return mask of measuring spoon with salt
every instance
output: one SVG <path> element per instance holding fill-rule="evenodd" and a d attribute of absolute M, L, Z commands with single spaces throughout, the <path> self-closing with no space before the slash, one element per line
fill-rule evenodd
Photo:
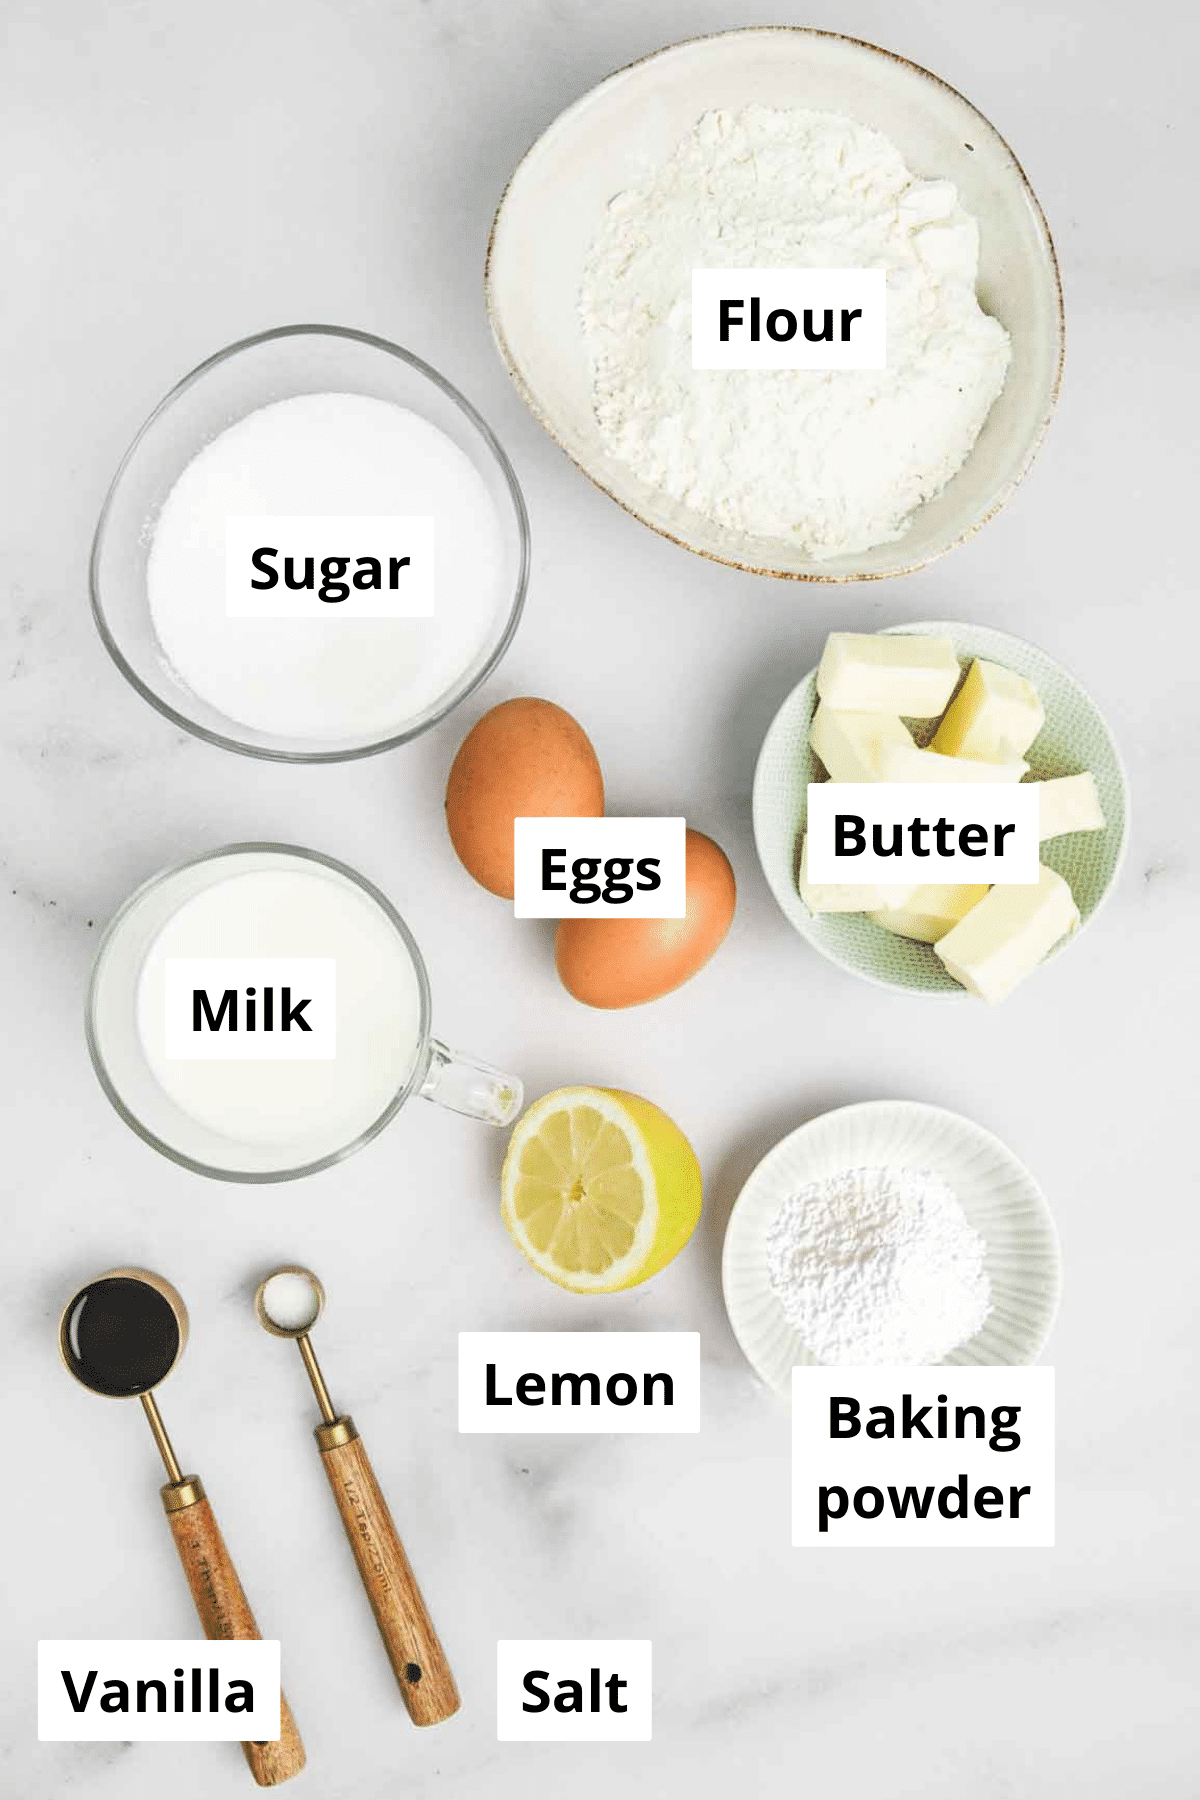
<path fill-rule="evenodd" d="M 255 1294 L 255 1312 L 267 1333 L 296 1341 L 323 1417 L 314 1432 L 327 1477 L 406 1708 L 414 1724 L 425 1727 L 451 1717 L 461 1706 L 457 1687 L 386 1502 L 352 1418 L 335 1411 L 309 1336 L 325 1305 L 325 1290 L 316 1275 L 300 1265 L 283 1265 L 263 1279 Z"/>

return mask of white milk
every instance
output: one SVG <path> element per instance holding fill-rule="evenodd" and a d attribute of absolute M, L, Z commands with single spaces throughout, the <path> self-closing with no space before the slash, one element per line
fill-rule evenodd
<path fill-rule="evenodd" d="M 420 989 L 408 948 L 376 903 L 334 874 L 308 869 L 253 872 L 221 879 L 181 905 L 150 944 L 139 977 L 136 1012 L 140 1042 L 151 1071 L 166 1094 L 192 1118 L 226 1138 L 249 1144 L 273 1144 L 318 1156 L 346 1146 L 377 1119 L 411 1075 L 420 1037 Z M 318 1061 L 175 1060 L 165 1053 L 165 971 L 168 958 L 333 958 L 336 963 L 336 1056 Z"/>
<path fill-rule="evenodd" d="M 483 479 L 465 453 L 433 424 L 406 408 L 365 396 L 329 393 L 293 397 L 253 412 L 216 437 L 184 469 L 160 510 L 147 567 L 148 603 L 161 647 L 178 680 L 232 721 L 277 736 L 324 741 L 387 735 L 413 722 L 459 684 L 484 651 L 508 597 L 503 591 L 504 557 L 500 521 Z M 258 517 L 431 517 L 434 522 L 435 598 L 432 618 L 230 618 L 225 610 L 226 519 Z"/>

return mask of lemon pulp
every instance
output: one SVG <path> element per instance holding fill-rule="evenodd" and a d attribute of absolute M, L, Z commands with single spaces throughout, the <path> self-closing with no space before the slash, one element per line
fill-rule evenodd
<path fill-rule="evenodd" d="M 701 1209 L 701 1185 L 698 1165 L 688 1142 L 668 1116 L 650 1102 L 616 1090 L 577 1087 L 549 1094 L 530 1108 L 514 1130 L 502 1176 L 502 1208 L 508 1231 L 534 1266 L 561 1285 L 577 1291 L 607 1291 L 640 1283 L 671 1260 L 690 1236 Z"/>

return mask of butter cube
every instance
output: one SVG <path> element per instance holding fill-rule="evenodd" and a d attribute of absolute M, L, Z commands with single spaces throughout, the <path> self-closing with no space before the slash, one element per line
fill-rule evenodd
<path fill-rule="evenodd" d="M 899 634 L 861 634 L 834 632 L 828 636 L 817 676 L 817 693 L 833 711 L 883 713 L 898 717 L 933 718 L 943 711 L 960 678 L 960 665 L 950 638 Z"/>
<path fill-rule="evenodd" d="M 1044 721 L 1044 712 L 1035 687 L 1028 680 L 995 663 L 976 658 L 940 724 L 930 747 L 940 753 L 996 763 L 1021 754 L 1030 747 Z"/>
<path fill-rule="evenodd" d="M 898 717 L 884 713 L 836 712 L 822 702 L 816 708 L 810 730 L 810 743 L 832 780 L 842 782 L 870 782 L 879 779 L 880 756 L 884 746 L 912 747 L 911 735 Z"/>
<path fill-rule="evenodd" d="M 933 948 L 952 978 L 991 1005 L 1003 999 L 1034 969 L 1061 938 L 1078 927 L 1079 914 L 1068 884 L 1054 871 L 1042 865 L 1038 884 L 994 886 Z"/>
<path fill-rule="evenodd" d="M 1039 842 L 1070 833 L 1104 828 L 1105 820 L 1091 772 L 1085 771 L 1077 775 L 1053 779 L 1037 783 L 1040 816 L 1039 827 Z"/>
<path fill-rule="evenodd" d="M 934 944 L 947 934 L 988 892 L 988 884 L 922 884 L 915 889 L 902 906 L 872 911 L 869 915 L 873 922 L 892 933 L 921 942 Z"/>
<path fill-rule="evenodd" d="M 884 744 L 880 755 L 881 777 L 882 781 L 925 784 L 942 782 L 963 783 L 1019 782 L 1028 770 L 1028 765 L 1022 758 L 993 762 L 978 762 L 912 746 L 906 747 Z"/>
<path fill-rule="evenodd" d="M 814 913 L 843 913 L 864 912 L 874 909 L 901 906 L 915 890 L 916 884 L 906 883 L 876 884 L 811 883 L 807 876 L 807 836 L 802 847 L 797 889 L 805 905 Z"/>

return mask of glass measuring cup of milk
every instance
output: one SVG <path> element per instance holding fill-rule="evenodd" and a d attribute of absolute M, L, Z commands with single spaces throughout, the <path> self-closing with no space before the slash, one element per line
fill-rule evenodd
<path fill-rule="evenodd" d="M 332 1165 L 368 1143 L 415 1092 L 467 1116 L 506 1126 L 520 1113 L 522 1084 L 488 1065 L 452 1052 L 432 1037 L 429 983 L 420 951 L 405 923 L 382 893 L 351 868 L 313 851 L 288 845 L 250 843 L 232 846 L 165 871 L 137 890 L 116 915 L 101 940 L 86 1002 L 88 1048 L 103 1089 L 127 1124 L 158 1151 L 195 1172 L 227 1180 L 262 1182 L 294 1178 Z"/>

